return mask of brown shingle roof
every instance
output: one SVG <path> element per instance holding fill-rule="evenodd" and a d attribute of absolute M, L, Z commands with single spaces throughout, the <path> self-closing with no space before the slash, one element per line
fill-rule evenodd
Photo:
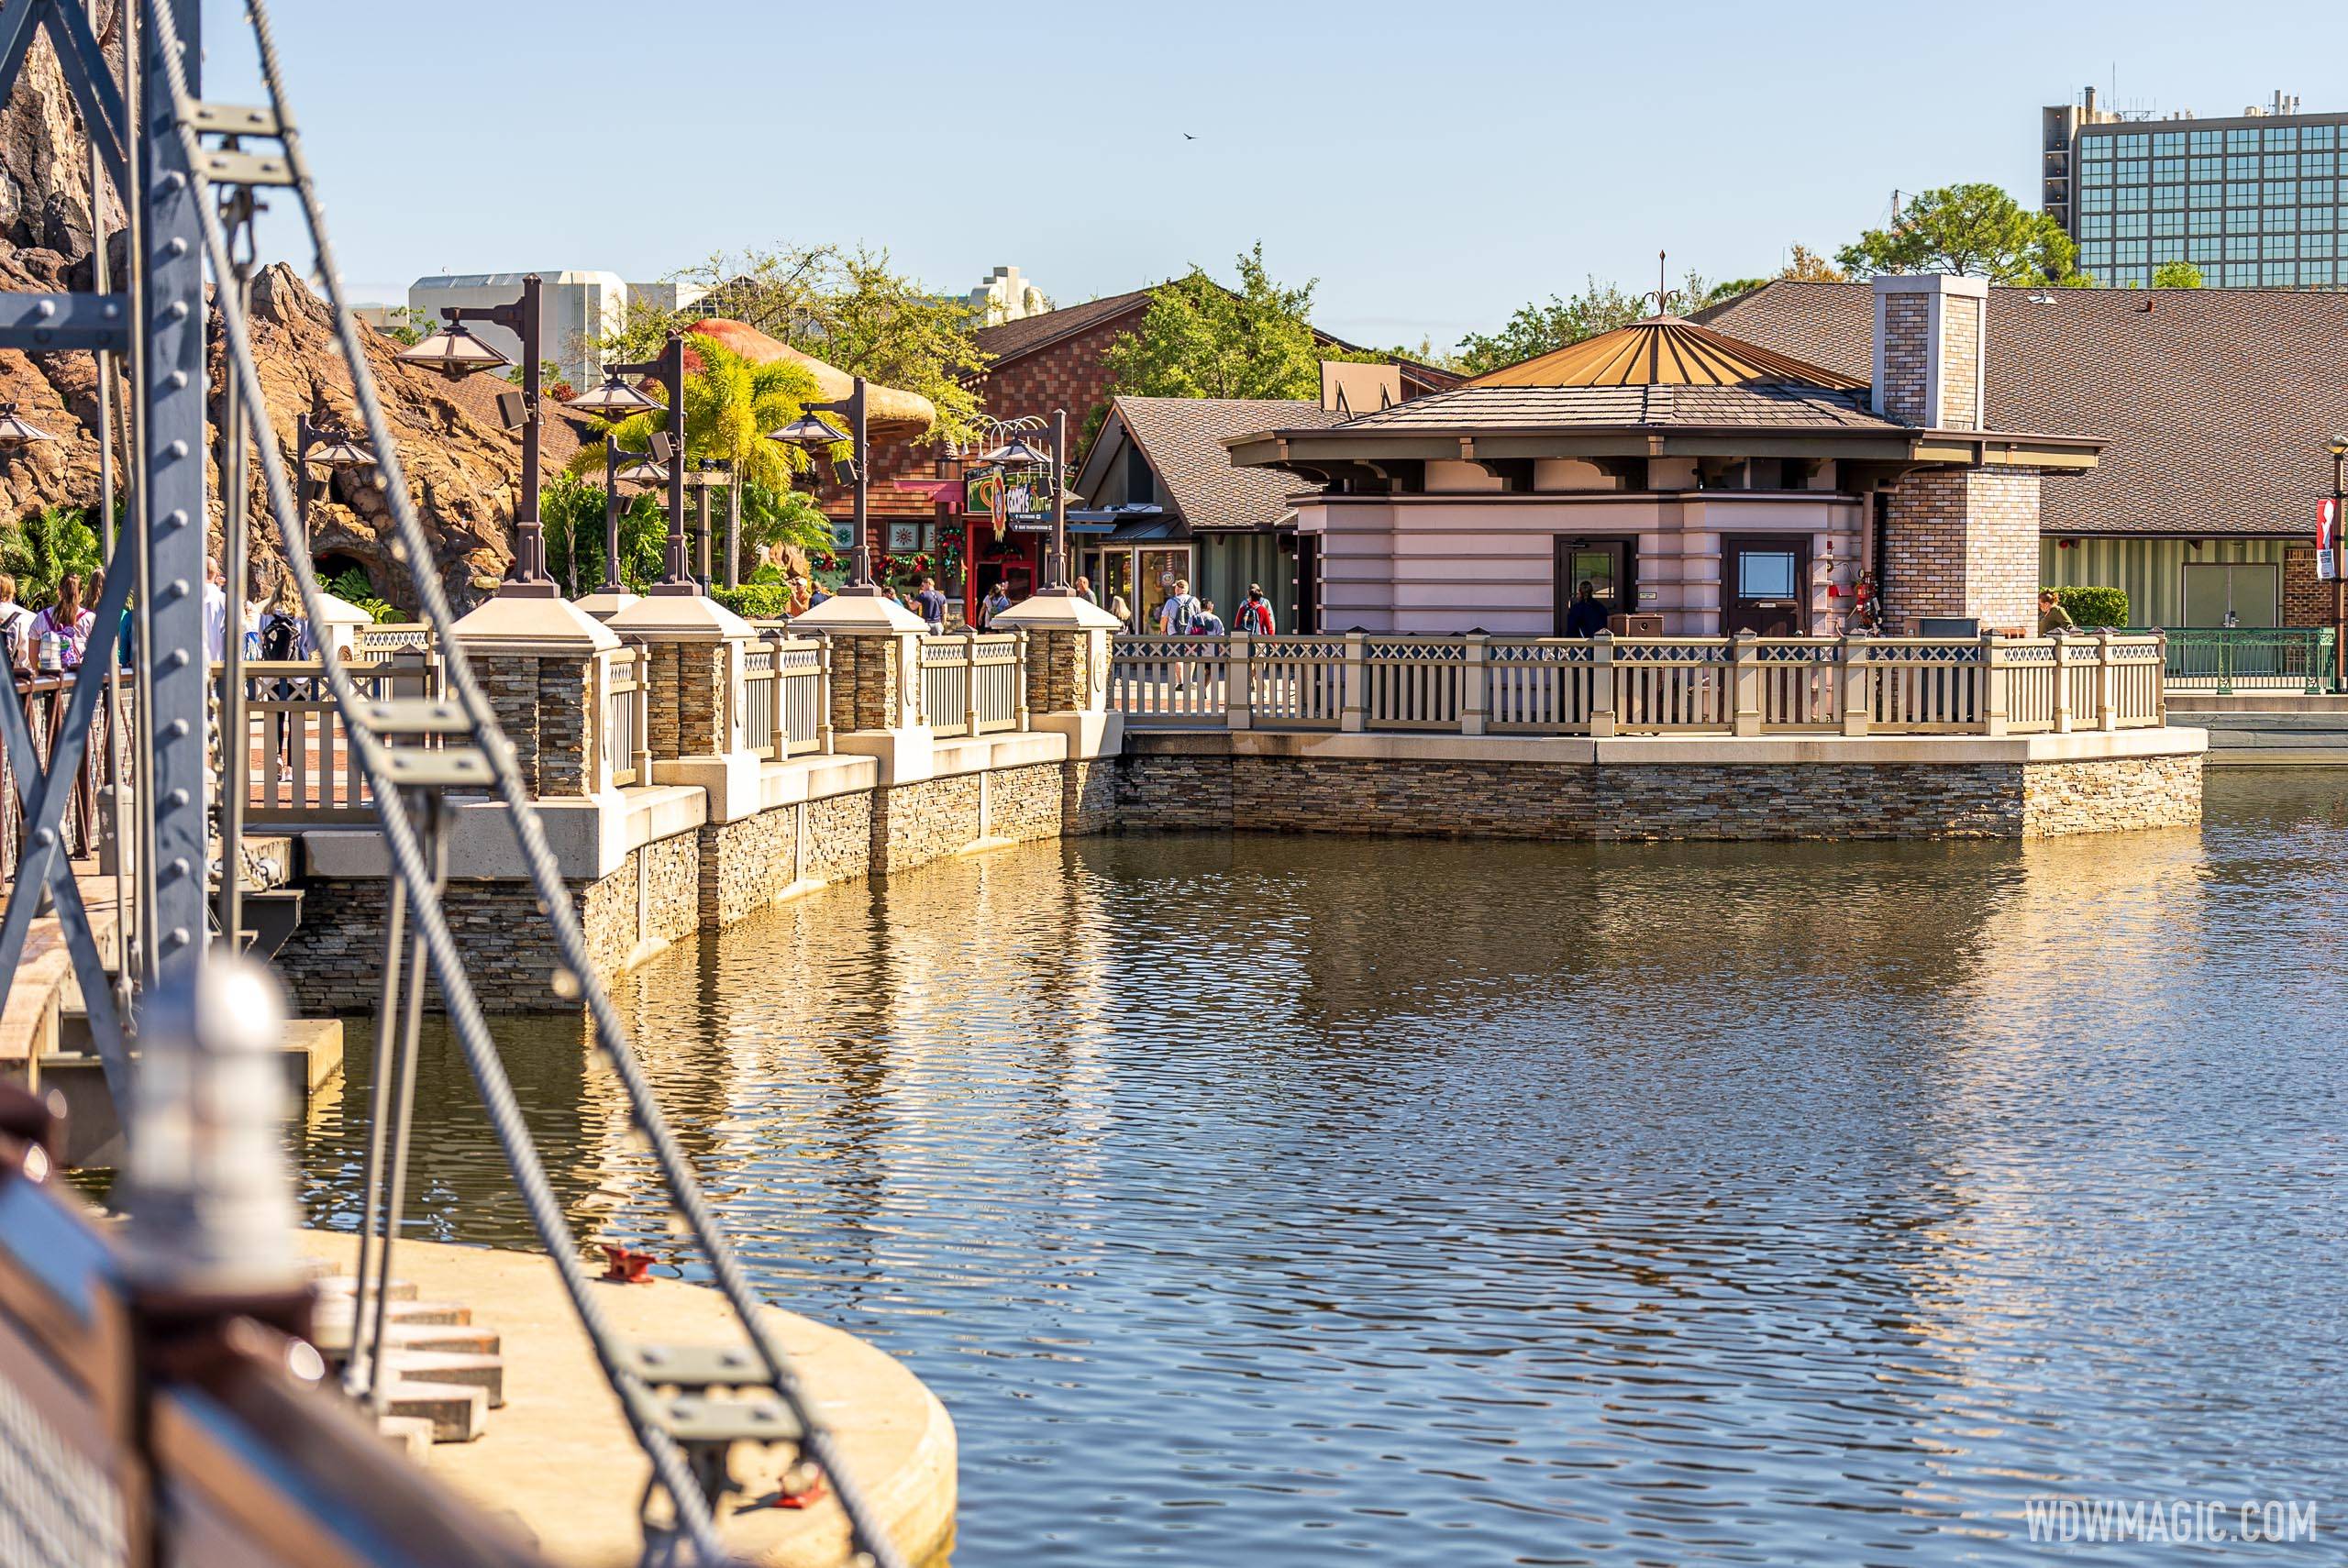
<path fill-rule="evenodd" d="M 1120 421 L 1155 470 L 1168 502 L 1192 529 L 1268 527 L 1289 510 L 1292 496 L 1320 489 L 1290 474 L 1268 469 L 1233 467 L 1224 439 L 1269 430 L 1319 427 L 1339 423 L 1338 415 L 1312 402 L 1121 397 L 1113 400 L 1111 417 Z"/>
<path fill-rule="evenodd" d="M 1814 387 L 1764 383 L 1740 386 L 1470 386 L 1408 401 L 1346 423 L 1346 432 L 1393 434 L 1433 431 L 1559 428 L 1694 427 L 1876 430 L 1901 428 L 1867 412 L 1863 394 Z"/>
<path fill-rule="evenodd" d="M 1988 422 L 1994 428 L 2099 436 L 2107 442 L 2098 468 L 2044 487 L 2043 525 L 2047 532 L 2183 536 L 2311 534 L 2315 501 L 2331 492 L 2330 437 L 2348 429 L 2348 293 L 2303 291 L 1991 289 L 1988 319 Z M 1862 378 L 1871 373 L 1873 303 L 1869 285 L 1776 282 L 1696 316 L 1724 332 Z"/>
<path fill-rule="evenodd" d="M 1017 358 L 1145 306 L 1152 290 L 1146 288 L 1109 296 L 974 330 L 971 338 L 997 361 Z"/>

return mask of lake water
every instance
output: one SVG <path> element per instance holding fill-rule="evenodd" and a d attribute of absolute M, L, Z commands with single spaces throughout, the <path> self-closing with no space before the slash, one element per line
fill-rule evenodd
<path fill-rule="evenodd" d="M 2339 933 L 2348 910 L 2348 778 L 2315 773 L 2213 776 L 2204 828 L 2038 845 L 1588 846 L 1176 835 L 1035 845 L 815 895 L 662 956 L 621 986 L 650 1070 L 767 1293 L 902 1356 L 949 1407 L 962 1439 L 960 1568 L 1046 1562 L 1940 1563 L 2079 1560 L 2027 1539 L 2026 1497 L 2314 1500 L 2321 1540 L 2232 1551 L 2262 1561 L 2339 1561 L 2348 1410 L 2340 1285 L 2348 1259 Z M 659 1237 L 605 1075 L 589 1066 L 575 1022 L 502 1024 L 511 1071 L 581 1230 Z M 528 1236 L 460 1065 L 440 1041 L 423 1065 L 416 1234 L 520 1245 Z M 349 1089 L 308 1129 L 306 1201 L 316 1217 L 349 1223 L 369 1066 L 355 1029 Z M 2134 1546 L 2095 1561 L 2209 1561 L 2209 1549 Z"/>

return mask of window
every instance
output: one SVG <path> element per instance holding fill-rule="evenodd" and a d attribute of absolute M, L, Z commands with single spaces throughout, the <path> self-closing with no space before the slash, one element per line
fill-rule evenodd
<path fill-rule="evenodd" d="M 2231 156 L 2226 160 L 2226 175 L 2229 180 L 2238 180 L 2256 178 L 2262 173 L 2261 162 L 2256 157 Z"/>
<path fill-rule="evenodd" d="M 2255 153 L 2259 148 L 2259 134 L 2256 128 L 2241 128 L 2228 131 L 2226 135 L 2226 144 L 2229 154 L 2241 153 Z"/>
<path fill-rule="evenodd" d="M 2331 257 L 2335 252 L 2336 237 L 2330 234 L 2317 235 L 2303 235 L 2298 237 L 2299 254 L 2302 259 Z"/>
<path fill-rule="evenodd" d="M 2171 210 L 2182 211 L 2186 204 L 2186 188 L 2181 185 L 2154 186 L 2152 193 L 2152 206 L 2155 211 Z"/>
<path fill-rule="evenodd" d="M 2262 205 L 2296 204 L 2298 200 L 2298 182 L 2295 180 L 2268 180 L 2262 185 Z"/>
<path fill-rule="evenodd" d="M 2113 262 L 2118 265 L 2142 265 L 2147 261 L 2148 256 L 2146 242 L 2141 239 L 2125 239 L 2115 242 L 2113 248 Z"/>
<path fill-rule="evenodd" d="M 2330 260 L 2304 261 L 2300 264 L 2300 282 L 2302 286 L 2318 287 L 2330 287 L 2335 281 L 2335 263 Z"/>
<path fill-rule="evenodd" d="M 2082 159 L 2088 161 L 2109 160 L 2112 155 L 2112 138 L 2108 136 L 2083 136 L 2080 139 L 2080 151 Z"/>
<path fill-rule="evenodd" d="M 1798 558 L 1797 552 L 1746 548 L 1737 552 L 1737 593 L 1743 599 L 1785 599 L 1794 597 Z"/>
<path fill-rule="evenodd" d="M 2182 238 L 2156 237 L 2151 242 L 2150 261 L 2156 266 L 2163 263 L 2186 259 L 2186 243 Z"/>
<path fill-rule="evenodd" d="M 2180 182 L 2186 179 L 2184 160 L 2177 158 L 2160 158 L 2153 160 L 2152 176 L 2156 182 Z"/>
<path fill-rule="evenodd" d="M 2259 204 L 2259 187 L 2255 182 L 2234 182 L 2228 183 L 2226 189 L 2228 205 L 2254 207 Z"/>
<path fill-rule="evenodd" d="M 2081 217 L 2078 237 L 2081 240 L 2104 239 L 2111 237 L 2113 219 L 2108 215 L 2088 215 Z"/>
<path fill-rule="evenodd" d="M 2221 211 L 2206 210 L 2197 210 L 2189 214 L 2189 232 L 2196 235 L 2216 235 L 2222 232 L 2224 215 Z"/>
<path fill-rule="evenodd" d="M 2299 156 L 2298 172 L 2302 176 L 2330 176 L 2335 172 L 2336 154 L 2329 150 L 2320 152 L 2304 152 Z"/>
<path fill-rule="evenodd" d="M 2243 235 L 2229 235 L 2225 240 L 2225 257 L 2230 261 L 2242 261 L 2254 259 L 2257 257 L 2259 241 L 2257 236 Z"/>
<path fill-rule="evenodd" d="M 2241 287 L 2254 286 L 2257 281 L 2257 268 L 2255 264 L 2230 263 L 2223 269 L 2222 287 Z"/>
<path fill-rule="evenodd" d="M 2116 236 L 2122 238 L 2141 238 L 2148 233 L 2147 216 L 2142 213 L 2124 213 L 2116 219 L 2113 231 Z"/>
<path fill-rule="evenodd" d="M 2122 160 L 2113 166 L 2115 182 L 2122 185 L 2145 183 L 2148 177 L 2148 162 L 2143 159 Z"/>
<path fill-rule="evenodd" d="M 2296 235 L 2270 235 L 2263 237 L 2261 254 L 2265 259 L 2296 259 L 2298 252 L 2298 240 Z"/>
<path fill-rule="evenodd" d="M 2223 205 L 2223 187 L 2217 183 L 2195 183 L 2190 188 L 2190 204 L 2196 207 L 2218 207 Z"/>
<path fill-rule="evenodd" d="M 2111 182 L 2112 166 L 2107 163 L 2083 167 L 2080 175 L 2082 184 L 2087 187 L 2108 186 Z"/>
<path fill-rule="evenodd" d="M 2255 208 L 2233 208 L 2225 213 L 2225 230 L 2230 234 L 2243 234 L 2257 232 L 2259 215 Z"/>
<path fill-rule="evenodd" d="M 2080 210 L 2084 213 L 2108 213 L 2113 209 L 2113 193 L 2108 188 L 2088 188 L 2082 192 L 2080 197 Z"/>
<path fill-rule="evenodd" d="M 2138 185 L 2119 190 L 2116 193 L 2116 205 L 2121 212 L 2143 212 L 2149 206 L 2149 191 L 2147 187 Z"/>
<path fill-rule="evenodd" d="M 2197 238 L 2188 241 L 2188 259 L 2197 264 L 2211 263 L 2221 259 L 2222 241 L 2217 238 Z"/>
<path fill-rule="evenodd" d="M 2298 282 L 2296 263 L 2285 261 L 2264 263 L 2260 271 L 2260 284 L 2265 287 L 2292 287 Z"/>
<path fill-rule="evenodd" d="M 2197 130 L 2189 133 L 2189 149 L 2194 155 L 2214 154 L 2220 151 L 2221 147 L 2221 133 L 2212 130 Z"/>
<path fill-rule="evenodd" d="M 2145 156 L 2149 150 L 2150 137 L 2144 133 L 2125 133 L 2114 138 L 2119 157 L 2140 159 Z"/>
<path fill-rule="evenodd" d="M 2152 149 L 2155 156 L 2182 154 L 2185 150 L 2185 134 L 2181 131 L 2166 131 L 2153 134 Z"/>
<path fill-rule="evenodd" d="M 2082 244 L 2080 248 L 2080 266 L 2089 270 L 2095 270 L 2109 266 L 2112 247 L 2108 241 L 2097 240 Z"/>
<path fill-rule="evenodd" d="M 2300 183 L 2300 201 L 2310 205 L 2329 205 L 2335 202 L 2336 183 L 2331 179 L 2303 180 Z"/>
<path fill-rule="evenodd" d="M 2299 145 L 2298 130 L 2296 127 L 2267 127 L 2264 132 L 2263 146 L 2265 150 L 2271 152 L 2281 150 L 2296 151 Z"/>
<path fill-rule="evenodd" d="M 2296 208 L 2271 208 L 2264 211 L 2262 215 L 2263 228 L 2269 234 L 2296 233 L 2298 226 Z"/>
<path fill-rule="evenodd" d="M 2303 149 L 2331 149 L 2340 144 L 2338 133 L 2342 127 L 2332 125 L 2301 127 L 2301 146 Z"/>
<path fill-rule="evenodd" d="M 2180 212 L 2165 212 L 2153 215 L 2151 234 L 2155 237 L 2182 237 L 2185 233 L 2186 214 Z"/>
<path fill-rule="evenodd" d="M 2338 207 L 2304 207 L 2299 210 L 2299 227 L 2304 232 L 2326 232 L 2334 228 L 2338 212 Z"/>

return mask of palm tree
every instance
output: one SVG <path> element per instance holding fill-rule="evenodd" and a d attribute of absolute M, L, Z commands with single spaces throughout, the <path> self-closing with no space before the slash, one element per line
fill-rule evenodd
<path fill-rule="evenodd" d="M 695 334 L 688 346 L 700 367 L 689 370 L 684 381 L 685 443 L 688 458 L 725 459 L 729 467 L 733 514 L 744 516 L 746 546 L 754 529 L 776 525 L 744 513 L 745 495 L 761 490 L 779 495 L 791 491 L 793 474 L 809 467 L 811 458 L 798 447 L 769 439 L 769 434 L 796 418 L 808 402 L 819 399 L 821 388 L 805 368 L 788 360 L 753 362 L 712 337 Z M 624 449 L 648 451 L 651 432 L 666 427 L 667 410 L 647 410 L 607 427 Z M 583 473 L 604 461 L 599 443 L 583 447 L 570 464 L 573 472 Z M 802 511 L 784 502 L 782 514 L 795 529 L 785 537 L 799 543 L 805 520 Z"/>
<path fill-rule="evenodd" d="M 28 604 L 45 602 L 53 597 L 59 580 L 68 572 L 79 573 L 85 579 L 102 564 L 98 541 L 88 524 L 85 509 L 51 504 L 29 514 L 17 523 L 0 526 L 0 566 L 18 580 L 18 601 Z"/>

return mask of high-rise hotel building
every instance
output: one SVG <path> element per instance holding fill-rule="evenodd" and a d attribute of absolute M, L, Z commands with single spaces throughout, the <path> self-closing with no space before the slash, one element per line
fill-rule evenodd
<path fill-rule="evenodd" d="M 2154 270 L 2165 261 L 2190 261 L 2211 287 L 2330 288 L 2348 286 L 2348 114 L 2300 114 L 2298 98 L 2276 93 L 2270 106 L 2226 118 L 2198 118 L 2187 113 L 2158 119 L 2102 109 L 2091 86 L 2079 104 L 2050 106 L 2043 114 L 2043 204 L 2079 245 L 2078 268 L 2107 286 L 2150 285 Z"/>

